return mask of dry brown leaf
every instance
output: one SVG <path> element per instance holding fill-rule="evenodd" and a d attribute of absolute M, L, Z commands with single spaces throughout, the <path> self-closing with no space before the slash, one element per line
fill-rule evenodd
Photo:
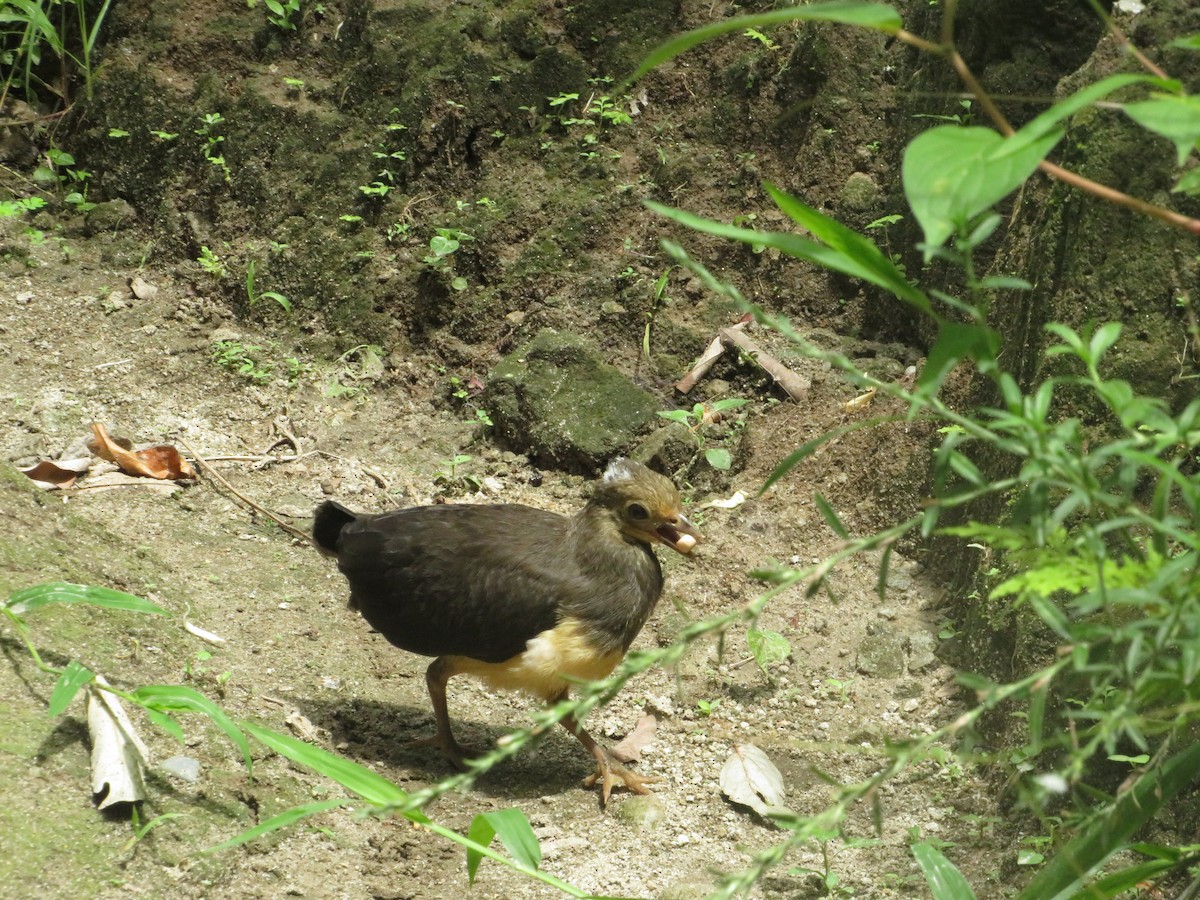
<path fill-rule="evenodd" d="M 86 473 L 91 464 L 91 459 L 85 459 L 60 460 L 56 462 L 48 460 L 41 461 L 33 466 L 20 470 L 32 480 L 41 488 L 48 490 L 70 487 L 81 474 Z"/>
<path fill-rule="evenodd" d="M 131 452 L 111 437 L 103 425 L 94 422 L 91 427 L 95 438 L 94 442 L 89 442 L 89 448 L 98 455 L 114 463 L 127 473 L 162 480 L 190 479 L 195 477 L 194 470 L 173 446 L 162 445 Z"/>
<path fill-rule="evenodd" d="M 647 714 L 640 717 L 633 731 L 610 750 L 611 755 L 619 761 L 625 763 L 635 762 L 639 760 L 641 751 L 653 741 L 655 737 L 657 722 L 655 716 Z"/>

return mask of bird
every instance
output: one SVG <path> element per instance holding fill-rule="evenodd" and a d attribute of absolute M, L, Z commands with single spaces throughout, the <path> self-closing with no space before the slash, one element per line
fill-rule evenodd
<path fill-rule="evenodd" d="M 609 464 L 582 509 L 570 517 L 521 504 L 448 504 L 408 507 L 375 514 L 357 513 L 330 499 L 315 510 L 312 534 L 318 552 L 334 558 L 350 586 L 349 605 L 395 647 L 434 659 L 425 674 L 437 732 L 430 738 L 417 742 L 438 748 L 457 768 L 466 769 L 466 752 L 453 735 L 447 701 L 447 681 L 460 674 L 476 677 L 494 689 L 525 692 L 551 704 L 566 698 L 572 682 L 606 678 L 618 665 L 655 608 L 665 582 L 653 546 L 660 543 L 687 557 L 701 538 L 683 512 L 680 494 L 670 479 L 633 460 L 619 457 Z M 606 806 L 615 785 L 643 795 L 657 779 L 631 772 L 592 738 L 573 714 L 560 720 L 596 761 L 596 772 L 584 780 L 585 787 L 601 784 L 601 805 Z"/>

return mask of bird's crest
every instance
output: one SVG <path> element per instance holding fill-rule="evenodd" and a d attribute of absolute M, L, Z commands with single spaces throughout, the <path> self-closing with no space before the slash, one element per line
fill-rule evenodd
<path fill-rule="evenodd" d="M 603 482 L 610 485 L 619 482 L 633 480 L 637 475 L 637 464 L 625 458 L 621 457 L 611 461 L 603 476 Z"/>

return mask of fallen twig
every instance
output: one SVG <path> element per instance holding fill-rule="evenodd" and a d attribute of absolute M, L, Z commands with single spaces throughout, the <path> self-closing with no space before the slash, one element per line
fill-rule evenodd
<path fill-rule="evenodd" d="M 744 329 L 745 322 L 720 330 L 717 337 L 708 345 L 691 369 L 674 387 L 685 395 L 704 377 L 727 347 L 735 347 L 761 367 L 796 402 L 806 401 L 812 380 L 794 372 L 779 361 L 762 350 Z"/>

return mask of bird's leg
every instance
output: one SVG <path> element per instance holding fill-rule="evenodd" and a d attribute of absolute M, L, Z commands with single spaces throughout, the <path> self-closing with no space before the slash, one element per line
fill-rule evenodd
<path fill-rule="evenodd" d="M 594 740 L 573 715 L 562 717 L 561 724 L 580 741 L 597 762 L 597 771 L 584 779 L 583 785 L 589 789 L 600 782 L 602 790 L 602 806 L 606 806 L 612 789 L 617 783 L 623 783 L 628 790 L 638 794 L 650 794 L 647 784 L 659 782 L 659 778 L 640 775 L 630 771 Z"/>
<path fill-rule="evenodd" d="M 426 681 L 431 700 L 437 730 L 433 736 L 411 742 L 415 746 L 432 746 L 441 751 L 455 767 L 462 771 L 466 771 L 465 756 L 467 751 L 457 742 L 452 732 L 447 703 L 446 691 L 448 680 L 458 672 L 451 657 L 438 657 L 426 670 Z"/>

